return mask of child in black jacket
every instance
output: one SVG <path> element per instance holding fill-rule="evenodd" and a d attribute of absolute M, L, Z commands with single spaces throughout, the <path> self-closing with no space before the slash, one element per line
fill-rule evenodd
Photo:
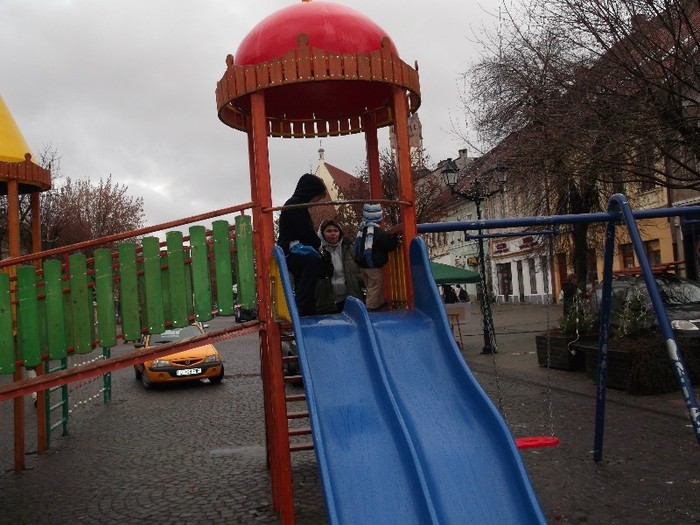
<path fill-rule="evenodd" d="M 294 279 L 295 289 L 295 298 L 298 310 L 300 316 L 316 315 L 315 294 L 316 283 L 322 272 L 322 264 L 320 252 L 320 240 L 316 233 L 308 207 L 284 209 L 279 216 L 279 233 L 277 244 L 284 250 L 288 267 Z M 292 197 L 285 202 L 285 206 L 289 205 L 310 203 L 319 201 L 327 194 L 327 190 L 322 179 L 308 172 L 300 178 Z"/>

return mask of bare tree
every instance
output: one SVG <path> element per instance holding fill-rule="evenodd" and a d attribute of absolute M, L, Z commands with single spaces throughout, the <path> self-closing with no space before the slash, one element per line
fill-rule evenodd
<path fill-rule="evenodd" d="M 700 172 L 697 167 L 700 154 L 700 72 L 697 67 L 700 45 L 700 3 L 696 0 L 554 0 L 550 2 L 540 1 L 549 24 L 568 28 L 567 38 L 581 54 L 586 53 L 593 64 L 573 87 L 591 114 L 595 114 L 601 124 L 619 130 L 617 151 L 624 150 L 628 154 L 605 159 L 609 168 L 623 172 L 625 182 L 643 182 L 648 179 L 671 188 L 700 188 Z M 655 163 L 650 160 L 661 158 L 663 162 Z"/>
<path fill-rule="evenodd" d="M 483 38 L 484 56 L 465 77 L 467 88 L 464 93 L 465 114 L 483 149 L 499 144 L 490 154 L 509 167 L 508 182 L 510 194 L 530 195 L 527 211 L 536 214 L 597 212 L 604 207 L 611 192 L 624 190 L 624 184 L 698 188 L 698 98 L 697 40 L 699 3 L 695 0 L 526 0 L 517 7 L 504 9 L 498 32 Z M 570 236 L 559 236 L 573 244 L 573 262 L 579 278 L 585 277 L 589 232 L 588 224 L 570 226 Z"/>
<path fill-rule="evenodd" d="M 44 148 L 38 158 L 38 162 L 42 167 L 51 169 L 53 187 L 40 195 L 40 203 L 42 242 L 42 249 L 50 249 L 140 228 L 144 223 L 143 198 L 129 196 L 127 186 L 113 183 L 111 176 L 94 184 L 87 180 L 74 180 L 61 174 L 60 162 L 61 158 L 57 151 L 49 145 Z M 30 200 L 28 195 L 21 195 L 20 200 L 20 231 L 21 247 L 24 252 L 32 252 Z M 0 221 L 0 243 L 5 241 L 7 233 L 7 201 L 4 197 L 0 204 Z"/>
<path fill-rule="evenodd" d="M 69 176 L 53 194 L 47 195 L 42 204 L 55 209 L 55 223 L 51 225 L 57 235 L 56 240 L 58 246 L 72 244 L 86 240 L 103 237 L 140 228 L 144 223 L 143 201 L 141 197 L 135 198 L 127 194 L 128 188 L 124 185 L 114 184 L 110 175 L 106 180 L 101 179 L 96 185 L 86 180 L 72 180 Z"/>
<path fill-rule="evenodd" d="M 425 152 L 414 151 L 412 157 L 412 174 L 414 183 L 416 219 L 418 223 L 433 222 L 444 216 L 444 208 L 448 198 L 445 187 L 431 171 L 423 167 L 430 161 Z M 391 150 L 385 149 L 380 152 L 380 172 L 382 188 L 382 199 L 399 200 L 398 173 L 398 168 Z M 366 164 L 357 170 L 357 180 L 351 187 L 343 189 L 343 198 L 348 200 L 363 199 L 369 198 L 369 172 Z M 352 229 L 356 229 L 362 217 L 362 205 L 357 205 L 343 207 L 339 214 L 342 221 Z M 400 207 L 396 206 L 384 206 L 384 217 L 386 225 L 390 227 L 400 223 Z"/>

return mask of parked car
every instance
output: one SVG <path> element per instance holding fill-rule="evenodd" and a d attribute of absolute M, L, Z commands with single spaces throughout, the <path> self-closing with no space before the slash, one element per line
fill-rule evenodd
<path fill-rule="evenodd" d="M 670 274 L 655 274 L 655 279 L 672 326 L 677 336 L 700 337 L 700 283 Z M 645 306 L 645 310 L 647 321 L 653 328 L 657 323 L 656 318 L 647 289 L 646 284 L 642 276 L 614 275 L 612 283 L 611 312 L 610 322 L 613 327 L 619 326 L 625 303 L 633 297 L 639 297 Z M 598 314 L 602 297 L 602 282 L 593 291 L 591 295 L 591 307 L 594 314 Z"/>
<path fill-rule="evenodd" d="M 138 364 L 134 366 L 135 375 L 136 379 L 141 381 L 144 388 L 149 388 L 156 383 L 191 381 L 205 379 L 215 385 L 221 383 L 224 376 L 224 367 L 222 357 L 211 343 Z M 140 342 L 135 345 L 136 348 L 146 348 L 192 338 L 204 334 L 204 328 L 201 324 L 197 323 L 181 328 L 170 329 L 160 334 L 145 335 Z"/>

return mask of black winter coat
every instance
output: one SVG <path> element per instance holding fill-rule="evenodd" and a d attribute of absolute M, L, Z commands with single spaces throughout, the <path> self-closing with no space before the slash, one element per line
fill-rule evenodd
<path fill-rule="evenodd" d="M 277 244 L 284 250 L 285 254 L 289 254 L 289 244 L 294 241 L 298 241 L 303 244 L 311 246 L 318 250 L 320 246 L 320 242 L 313 224 L 308 208 L 296 208 L 283 210 L 280 215 L 279 222 L 279 233 Z M 305 174 L 299 180 L 294 193 L 291 198 L 286 201 L 285 205 L 309 203 L 313 198 L 325 194 L 327 190 L 322 180 L 317 176 L 310 174 Z"/>
<path fill-rule="evenodd" d="M 373 268 L 380 268 L 386 265 L 388 261 L 388 256 L 389 252 L 395 250 L 398 245 L 398 236 L 395 234 L 391 234 L 382 229 L 375 226 L 372 248 L 372 252 Z M 355 262 L 362 268 L 367 268 L 367 263 L 362 260 Z M 366 227 L 364 227 L 362 236 L 363 242 L 366 234 Z"/>

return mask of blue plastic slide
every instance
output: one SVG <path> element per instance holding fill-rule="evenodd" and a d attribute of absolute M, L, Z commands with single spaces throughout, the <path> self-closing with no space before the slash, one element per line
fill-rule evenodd
<path fill-rule="evenodd" d="M 413 239 L 410 251 L 416 309 L 370 314 L 359 300 L 347 299 L 345 310 L 339 315 L 298 318 L 282 253 L 277 248 L 275 256 L 279 265 L 294 328 L 309 410 L 314 443 L 330 524 L 519 524 L 546 523 L 509 429 L 467 367 L 455 343 L 429 265 L 424 244 L 420 239 Z"/>

